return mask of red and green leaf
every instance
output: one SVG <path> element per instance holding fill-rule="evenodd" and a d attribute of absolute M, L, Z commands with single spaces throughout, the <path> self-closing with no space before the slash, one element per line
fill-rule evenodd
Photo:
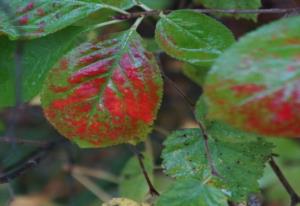
<path fill-rule="evenodd" d="M 159 69 L 153 55 L 145 50 L 142 44 L 142 39 L 134 30 L 130 29 L 117 35 L 110 39 L 104 41 L 82 44 L 61 59 L 61 60 L 51 71 L 47 79 L 42 95 L 42 102 L 45 114 L 48 119 L 57 129 L 62 134 L 68 138 L 75 141 L 82 147 L 103 147 L 123 143 L 136 143 L 144 139 L 148 134 L 155 117 L 161 100 L 162 92 L 162 81 Z"/>
<path fill-rule="evenodd" d="M 223 120 L 239 128 L 265 135 L 275 136 L 300 137 L 300 40 L 300 17 L 293 17 L 278 21 L 263 27 L 249 34 L 228 50 L 218 59 L 208 75 L 205 88 L 206 100 L 209 107 L 209 116 L 212 118 Z"/>
<path fill-rule="evenodd" d="M 56 0 L 27 0 L 23 1 L 19 0 L 7 0 L 3 2 L 8 11 L 0 13 L 0 31 L 8 35 L 12 39 L 29 39 L 41 37 L 55 32 L 75 23 L 80 20 L 101 9 L 109 7 L 111 5 L 102 4 L 102 2 L 89 0 L 66 0 L 62 1 Z"/>

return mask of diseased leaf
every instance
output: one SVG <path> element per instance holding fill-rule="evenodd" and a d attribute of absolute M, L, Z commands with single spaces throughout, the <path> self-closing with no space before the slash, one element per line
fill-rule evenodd
<path fill-rule="evenodd" d="M 155 117 L 161 100 L 162 92 L 162 81 L 159 69 L 153 55 L 145 50 L 142 44 L 142 38 L 133 30 L 131 29 L 116 35 L 112 38 L 104 41 L 83 43 L 62 58 L 50 72 L 45 85 L 42 95 L 42 103 L 46 117 L 56 128 L 61 134 L 74 141 L 82 147 L 103 147 L 123 143 L 130 143 L 134 144 L 146 138 Z"/>
<path fill-rule="evenodd" d="M 208 66 L 229 46 L 234 42 L 234 38 L 230 30 L 217 21 L 210 17 L 191 10 L 178 10 L 167 15 L 163 15 L 156 25 L 155 37 L 158 44 L 167 54 L 180 60 L 197 65 Z"/>
<path fill-rule="evenodd" d="M 129 198 L 138 202 L 143 202 L 146 198 L 147 194 L 149 194 L 149 190 L 148 185 L 140 168 L 140 166 L 137 157 L 132 157 L 126 164 L 121 174 L 121 181 L 119 185 L 120 196 L 124 197 Z M 145 156 L 144 160 L 145 168 L 150 178 L 153 179 L 153 163 L 151 158 L 147 156 Z"/>
<path fill-rule="evenodd" d="M 226 196 L 218 189 L 208 185 L 204 185 L 197 180 L 189 178 L 182 180 L 178 180 L 165 192 L 160 195 L 157 201 L 157 206 L 171 206 L 169 205 L 176 206 L 224 206 L 228 205 Z"/>
<path fill-rule="evenodd" d="M 204 5 L 206 8 L 217 9 L 229 9 L 240 10 L 255 9 L 259 9 L 261 6 L 261 0 L 194 0 Z M 219 15 L 226 16 L 233 16 L 236 18 L 242 18 L 251 19 L 255 21 L 256 21 L 257 17 L 257 14 L 218 14 L 219 17 Z"/>
<path fill-rule="evenodd" d="M 300 16 L 280 20 L 265 26 L 247 35 L 225 52 L 216 62 L 208 74 L 205 88 L 206 102 L 209 107 L 208 118 L 222 120 L 238 128 L 264 135 L 273 136 L 300 137 L 300 57 Z"/>
<path fill-rule="evenodd" d="M 62 1 L 56 0 L 9 0 L 5 0 L 4 3 L 8 9 L 7 12 L 0 12 L 0 31 L 5 33 L 12 39 L 31 39 L 41 37 L 55 32 L 73 24 L 78 21 L 103 8 L 108 6 L 92 0 L 66 0 Z"/>
<path fill-rule="evenodd" d="M 265 162 L 271 157 L 271 152 L 272 145 L 266 142 L 262 139 L 256 139 L 248 134 L 237 131 L 217 123 L 209 127 L 209 135 L 215 139 L 209 138 L 209 146 L 213 161 L 221 178 L 214 177 L 207 183 L 217 186 L 226 190 L 229 198 L 235 201 L 244 201 L 250 193 L 254 193 L 259 190 L 257 180 L 262 176 Z M 184 179 L 190 177 L 196 178 L 202 181 L 206 181 L 210 176 L 210 167 L 207 162 L 203 138 L 199 129 L 186 129 L 173 132 L 164 143 L 165 147 L 163 151 L 163 165 L 166 173 L 178 179 Z"/>
<path fill-rule="evenodd" d="M 22 51 L 21 56 L 22 62 L 20 63 L 22 71 L 22 101 L 25 102 L 30 100 L 40 92 L 44 79 L 48 71 L 62 55 L 64 55 L 74 44 L 82 31 L 82 28 L 74 27 L 69 27 L 61 31 L 39 39 L 28 41 L 22 41 Z M 0 87 L 2 91 L 0 94 L 0 107 L 11 106 L 15 105 L 15 58 L 16 42 L 7 40 L 9 39 L 4 36 L 0 36 Z"/>

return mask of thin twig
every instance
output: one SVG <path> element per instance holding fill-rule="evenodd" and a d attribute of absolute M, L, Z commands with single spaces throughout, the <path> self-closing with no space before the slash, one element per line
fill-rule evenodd
<path fill-rule="evenodd" d="M 34 140 L 22 139 L 13 137 L 3 136 L 4 137 L 0 137 L 0 142 L 5 143 L 12 144 L 10 143 L 21 144 L 21 145 L 24 144 L 34 146 L 38 146 L 40 147 L 45 146 L 50 142 L 42 141 Z"/>
<path fill-rule="evenodd" d="M 15 166 L 12 166 L 11 169 L 6 169 L 9 171 L 2 173 L 1 171 L 0 176 L 0 184 L 2 184 L 7 183 L 16 178 L 22 175 L 28 170 L 33 168 L 39 164 L 41 160 L 45 158 L 50 151 L 57 145 L 62 141 L 55 141 L 57 142 L 52 142 L 43 147 L 41 147 L 29 154 L 25 161 L 23 160 L 20 161 L 15 164 Z"/>
<path fill-rule="evenodd" d="M 205 151 L 209 165 L 211 170 L 211 174 L 215 176 L 220 176 L 216 168 L 213 160 L 211 154 L 209 147 L 208 140 L 209 139 L 205 125 L 200 121 L 198 119 L 196 122 L 200 129 L 203 137 L 204 137 Z M 164 78 L 173 85 L 176 90 L 182 97 L 189 106 L 190 109 L 194 115 L 195 105 L 195 104 L 191 102 L 191 101 L 184 93 L 176 84 L 174 81 L 169 78 L 164 74 L 163 73 Z"/>
<path fill-rule="evenodd" d="M 215 176 L 221 177 L 218 172 L 213 160 L 211 154 L 209 147 L 208 140 L 209 139 L 207 131 L 205 125 L 199 120 L 196 121 L 201 131 L 202 135 L 204 138 L 204 143 L 205 151 L 209 166 L 210 166 L 211 172 L 212 175 Z M 184 93 L 177 85 L 173 80 L 171 80 L 161 69 L 161 73 L 164 79 L 168 81 L 175 89 L 185 101 L 187 104 L 189 108 L 194 115 L 195 117 L 195 105 Z M 157 57 L 157 60 L 159 63 L 160 64 L 160 60 L 158 55 Z M 161 65 L 160 66 L 160 68 L 162 68 Z"/>
<path fill-rule="evenodd" d="M 278 178 L 285 189 L 288 193 L 290 197 L 291 201 L 290 206 L 296 206 L 299 202 L 300 204 L 300 197 L 292 187 L 277 164 L 276 163 L 272 156 L 269 162 L 269 163 L 272 169 Z"/>
<path fill-rule="evenodd" d="M 261 9 L 241 9 L 243 10 L 237 9 L 192 9 L 192 10 L 200 13 L 211 14 L 219 13 L 226 14 L 280 14 L 293 13 L 300 12 L 300 7 L 295 7 L 297 8 L 281 8 Z M 162 12 L 165 14 L 167 14 L 175 10 L 150 10 L 152 11 L 134 12 L 129 14 L 123 15 L 123 14 L 115 16 L 114 18 L 117 19 L 129 19 L 136 18 L 142 16 L 158 16 Z"/>
<path fill-rule="evenodd" d="M 159 193 L 155 188 L 150 179 L 145 167 L 143 160 L 144 158 L 140 151 L 134 146 L 130 145 L 129 144 L 130 148 L 136 156 L 138 160 L 139 164 L 143 174 L 148 185 L 150 194 L 153 196 L 157 196 L 161 195 Z"/>

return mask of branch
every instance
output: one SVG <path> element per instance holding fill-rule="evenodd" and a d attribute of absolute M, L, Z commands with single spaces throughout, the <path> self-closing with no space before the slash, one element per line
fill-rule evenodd
<path fill-rule="evenodd" d="M 29 145 L 42 147 L 47 145 L 48 143 L 49 145 L 49 142 L 43 141 L 34 140 L 24 139 L 12 137 L 6 136 L 2 136 L 4 137 L 0 137 L 0 142 L 4 143 L 13 144 L 19 144 L 23 145 L 24 144 Z"/>
<path fill-rule="evenodd" d="M 152 196 L 158 196 L 160 195 L 158 191 L 157 191 L 152 183 L 146 170 L 145 167 L 143 160 L 144 158 L 140 151 L 134 146 L 130 145 L 129 144 L 130 148 L 137 157 L 139 162 L 140 167 L 147 183 L 149 188 L 149 191 Z"/>
<path fill-rule="evenodd" d="M 25 161 L 23 160 L 20 161 L 15 164 L 17 166 L 14 166 L 6 172 L 2 173 L 0 173 L 0 184 L 2 184 L 7 183 L 16 178 L 22 175 L 28 170 L 33 168 L 39 164 L 42 159 L 44 159 L 51 150 L 60 143 L 63 141 L 57 141 L 55 142 L 51 142 L 44 146 L 39 148 L 31 153 L 32 154 L 29 154 Z"/>
<path fill-rule="evenodd" d="M 300 7 L 295 7 L 297 8 L 281 8 L 261 9 L 245 9 L 241 10 L 233 9 L 194 9 L 192 10 L 200 13 L 211 14 L 221 13 L 222 14 L 277 14 L 296 13 L 300 12 Z M 161 13 L 167 14 L 175 10 L 150 10 L 152 11 L 134 12 L 129 14 L 119 15 L 118 15 L 113 18 L 118 19 L 123 19 L 121 20 L 135 18 L 143 16 L 159 16 L 160 12 Z"/>
<path fill-rule="evenodd" d="M 288 193 L 290 197 L 291 201 L 290 206 L 296 206 L 299 202 L 300 204 L 300 197 L 295 191 L 290 184 L 282 172 L 279 167 L 274 160 L 272 156 L 269 162 L 269 163 L 272 169 L 278 178 L 285 189 Z"/>

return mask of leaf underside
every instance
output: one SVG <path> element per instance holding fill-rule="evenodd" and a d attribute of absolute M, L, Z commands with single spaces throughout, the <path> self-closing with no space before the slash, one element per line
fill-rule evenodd
<path fill-rule="evenodd" d="M 83 43 L 64 57 L 61 60 L 51 71 L 45 84 L 42 95 L 42 104 L 47 118 L 63 135 L 79 144 L 82 147 L 103 147 L 116 144 L 125 143 L 136 143 L 142 140 L 146 137 L 150 130 L 161 100 L 162 92 L 162 81 L 159 69 L 156 63 L 154 56 L 143 48 L 142 39 L 135 31 L 129 30 L 116 35 L 110 39 L 96 43 Z"/>

